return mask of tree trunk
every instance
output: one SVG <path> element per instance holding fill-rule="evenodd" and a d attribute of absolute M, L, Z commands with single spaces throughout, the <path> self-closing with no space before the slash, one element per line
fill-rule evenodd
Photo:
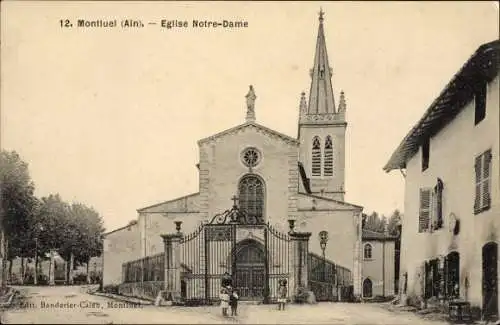
<path fill-rule="evenodd" d="M 8 271 L 9 277 L 8 276 L 9 282 L 11 285 L 12 283 L 12 271 L 13 265 L 13 261 L 12 257 L 9 261 L 9 267 Z"/>
<path fill-rule="evenodd" d="M 70 253 L 66 260 L 66 283 L 69 285 L 73 284 L 73 278 L 72 274 L 73 262 L 74 256 L 73 258 L 73 253 Z"/>
<path fill-rule="evenodd" d="M 21 257 L 21 267 L 20 284 L 22 285 L 24 284 L 25 270 L 25 264 L 24 266 L 25 258 L 23 257 Z"/>
<path fill-rule="evenodd" d="M 89 271 L 90 257 L 87 260 L 86 264 L 87 272 L 86 270 L 87 278 L 87 284 L 90 284 L 90 275 Z"/>
<path fill-rule="evenodd" d="M 0 232 L 0 268 L 1 272 L 0 277 L 1 275 L 0 283 L 3 288 L 5 285 L 5 272 L 4 274 L 5 254 L 6 250 L 5 249 L 5 235 L 3 227 Z"/>

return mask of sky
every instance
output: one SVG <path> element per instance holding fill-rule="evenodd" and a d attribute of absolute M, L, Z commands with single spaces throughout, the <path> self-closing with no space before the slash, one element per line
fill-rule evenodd
<path fill-rule="evenodd" d="M 325 33 L 336 102 L 342 89 L 345 93 L 347 104 L 346 201 L 363 206 L 365 213 L 375 211 L 388 215 L 395 209 L 404 210 L 404 179 L 397 170 L 386 174 L 382 169 L 396 147 L 455 73 L 480 45 L 498 38 L 499 10 L 495 2 L 213 2 L 58 2 L 5 2 L 1 4 L 1 95 L 0 143 L 3 150 L 16 150 L 27 163 L 39 197 L 58 192 L 66 202 L 81 202 L 96 209 L 103 217 L 107 231 L 123 226 L 137 217 L 136 209 L 198 191 L 198 140 L 244 122 L 246 93 L 250 84 L 255 87 L 257 122 L 285 134 L 296 137 L 300 93 L 309 91 L 320 6 L 325 13 Z M 166 29 L 159 26 L 160 20 L 244 20 L 249 27 L 238 29 Z M 104 28 L 61 28 L 60 20 L 68 19 L 76 25 L 76 19 L 128 19 L 142 19 L 146 26 L 140 29 Z"/>

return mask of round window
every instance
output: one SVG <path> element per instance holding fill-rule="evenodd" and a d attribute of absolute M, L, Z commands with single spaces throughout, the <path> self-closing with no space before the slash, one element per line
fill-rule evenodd
<path fill-rule="evenodd" d="M 242 160 L 244 164 L 248 167 L 255 167 L 260 161 L 261 156 L 259 151 L 257 149 L 253 148 L 246 148 L 242 153 Z"/>

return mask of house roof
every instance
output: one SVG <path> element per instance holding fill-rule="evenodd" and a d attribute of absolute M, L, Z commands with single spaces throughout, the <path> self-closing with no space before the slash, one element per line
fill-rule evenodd
<path fill-rule="evenodd" d="M 252 121 L 247 122 L 234 127 L 215 134 L 211 136 L 198 140 L 198 146 L 206 142 L 214 140 L 224 136 L 237 133 L 237 132 L 246 128 L 254 128 L 263 133 L 272 136 L 276 137 L 288 143 L 298 146 L 299 142 L 297 139 L 276 131 L 264 126 Z"/>
<path fill-rule="evenodd" d="M 362 232 L 362 240 L 396 240 L 397 238 L 397 236 L 386 234 L 380 232 L 376 232 L 371 230 L 363 229 Z"/>
<path fill-rule="evenodd" d="M 483 81 L 489 82 L 495 78 L 499 72 L 499 63 L 500 41 L 496 40 L 491 42 L 481 45 L 476 51 L 448 83 L 438 96 L 431 104 L 422 117 L 404 138 L 400 144 L 396 149 L 383 169 L 388 172 L 394 169 L 406 168 L 407 161 L 413 157 L 418 151 L 419 147 L 423 141 L 436 134 L 451 121 L 455 118 L 455 117 L 474 96 L 474 85 Z"/>

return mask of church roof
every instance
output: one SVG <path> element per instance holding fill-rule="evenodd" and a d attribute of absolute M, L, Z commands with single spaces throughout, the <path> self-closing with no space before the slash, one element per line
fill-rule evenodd
<path fill-rule="evenodd" d="M 177 201 L 178 201 L 199 195 L 199 192 L 198 192 L 179 197 L 169 200 L 158 203 L 145 207 L 141 208 L 136 211 L 139 213 L 150 212 L 152 211 L 147 211 L 153 208 L 161 207 L 163 205 L 168 205 L 169 203 L 173 203 Z M 161 211 L 164 212 L 170 212 L 168 211 Z M 187 211 L 181 211 L 184 212 L 189 212 Z"/>
<path fill-rule="evenodd" d="M 422 142 L 436 134 L 456 117 L 464 108 L 469 101 L 473 99 L 474 93 L 473 85 L 483 80 L 490 81 L 498 75 L 499 71 L 500 40 L 496 40 L 491 42 L 481 45 L 445 87 L 439 95 L 431 104 L 422 117 L 413 127 L 398 146 L 383 169 L 388 172 L 394 169 L 399 169 L 406 168 L 406 163 L 417 153 Z"/>
<path fill-rule="evenodd" d="M 300 193 L 300 192 L 297 194 L 301 195 L 315 199 L 334 203 L 344 206 L 348 209 L 359 210 L 363 210 L 363 207 L 358 205 L 352 204 L 347 202 L 321 196 L 319 196 L 307 193 Z"/>
<path fill-rule="evenodd" d="M 305 190 L 306 190 L 307 194 L 311 194 L 312 192 L 310 186 L 310 179 L 307 177 L 304 166 L 303 165 L 301 162 L 298 162 L 299 171 L 301 178 L 301 180 Z"/>
<path fill-rule="evenodd" d="M 269 136 L 275 137 L 290 144 L 298 146 L 299 142 L 297 139 L 271 129 L 257 123 L 253 121 L 248 122 L 244 123 L 229 129 L 223 131 L 213 135 L 199 140 L 197 145 L 200 145 L 207 142 L 212 141 L 225 136 L 238 133 L 240 131 L 246 128 L 253 128 Z"/>
<path fill-rule="evenodd" d="M 332 83 L 332 70 L 329 64 L 323 25 L 323 17 L 324 13 L 321 9 L 319 16 L 319 25 L 315 52 L 314 63 L 311 73 L 312 80 L 309 95 L 309 102 L 307 114 L 318 114 L 335 113 L 335 107 Z"/>

